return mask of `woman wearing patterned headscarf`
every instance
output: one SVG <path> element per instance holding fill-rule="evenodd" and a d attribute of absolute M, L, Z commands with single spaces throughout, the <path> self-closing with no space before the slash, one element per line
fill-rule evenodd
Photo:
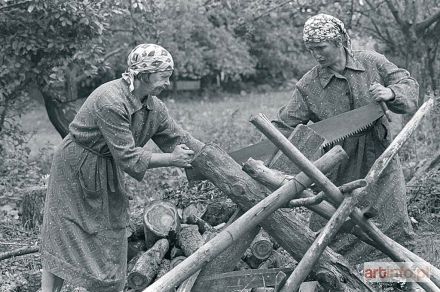
<path fill-rule="evenodd" d="M 309 18 L 304 25 L 303 38 L 306 46 L 318 63 L 298 81 L 290 101 L 279 110 L 278 119 L 274 123 L 282 132 L 289 133 L 300 123 L 304 124 L 310 121 L 317 122 L 376 101 L 384 101 L 392 112 L 401 114 L 415 111 L 418 97 L 418 84 L 406 70 L 399 68 L 377 52 L 362 50 L 352 50 L 350 38 L 342 22 L 333 16 L 322 14 Z M 358 206 L 364 209 L 366 216 L 372 216 L 386 234 L 404 244 L 410 242 L 413 233 L 408 216 L 405 195 L 405 184 L 399 158 L 395 157 L 376 184 L 370 186 L 369 196 L 361 199 Z M 341 164 L 334 175 L 333 181 L 339 185 L 365 177 L 372 165 L 389 144 L 391 140 L 389 123 L 383 116 L 371 127 L 360 133 L 347 138 L 340 143 L 349 156 L 349 160 Z M 352 261 L 356 263 L 382 256 L 350 235 L 339 235 L 332 247 Z M 313 213 L 310 224 L 312 229 L 317 230 L 322 226 L 323 220 Z"/>
<path fill-rule="evenodd" d="M 121 78 L 105 83 L 92 92 L 80 109 L 69 127 L 69 133 L 58 148 L 54 156 L 45 203 L 41 253 L 43 266 L 42 291 L 60 291 L 64 280 L 92 291 L 122 291 L 125 279 L 127 255 L 126 227 L 128 216 L 128 199 L 124 189 L 123 172 L 142 182 L 148 168 L 167 166 L 188 167 L 192 160 L 193 152 L 184 144 L 188 134 L 180 128 L 169 115 L 166 106 L 155 96 L 169 85 L 169 80 L 174 68 L 173 59 L 168 51 L 160 46 L 152 44 L 141 44 L 132 50 L 128 57 L 128 68 Z M 164 153 L 152 153 L 142 147 L 151 139 L 156 143 Z"/>

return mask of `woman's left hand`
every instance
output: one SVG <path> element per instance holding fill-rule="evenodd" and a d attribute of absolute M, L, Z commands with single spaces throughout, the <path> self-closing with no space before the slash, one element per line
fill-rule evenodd
<path fill-rule="evenodd" d="M 384 86 L 378 83 L 374 83 L 370 86 L 369 91 L 370 93 L 375 100 L 379 102 L 384 101 L 390 101 L 394 99 L 395 98 L 395 94 L 394 93 L 391 89 Z"/>

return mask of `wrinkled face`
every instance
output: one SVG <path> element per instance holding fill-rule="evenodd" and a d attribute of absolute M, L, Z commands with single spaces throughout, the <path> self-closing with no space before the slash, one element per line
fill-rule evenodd
<path fill-rule="evenodd" d="M 170 82 L 169 78 L 170 78 L 173 72 L 174 71 L 164 71 L 162 72 L 150 73 L 149 76 L 148 80 L 143 80 L 145 81 L 147 86 L 148 94 L 153 95 L 157 95 L 165 89 L 170 86 Z"/>
<path fill-rule="evenodd" d="M 343 51 L 342 46 L 338 46 L 336 42 L 330 41 L 323 41 L 316 43 L 307 43 L 306 46 L 316 60 L 322 67 L 331 66 L 338 62 L 341 59 Z"/>

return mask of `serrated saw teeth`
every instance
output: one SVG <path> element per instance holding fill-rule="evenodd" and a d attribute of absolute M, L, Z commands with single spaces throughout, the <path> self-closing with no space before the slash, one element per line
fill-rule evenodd
<path fill-rule="evenodd" d="M 325 141 L 323 145 L 323 147 L 327 147 L 335 144 L 340 142 L 340 141 L 344 140 L 349 137 L 356 134 L 360 133 L 365 130 L 372 126 L 373 124 L 373 122 L 372 122 L 356 130 L 351 133 L 345 135 L 341 137 L 335 139 L 331 141 Z"/>

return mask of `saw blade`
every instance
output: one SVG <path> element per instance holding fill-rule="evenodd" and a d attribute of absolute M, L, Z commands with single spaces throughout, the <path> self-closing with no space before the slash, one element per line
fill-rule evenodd
<path fill-rule="evenodd" d="M 384 113 L 379 104 L 374 102 L 367 105 L 335 116 L 310 125 L 308 126 L 319 134 L 326 140 L 323 146 L 327 146 L 341 141 L 348 137 L 359 133 L 371 127 L 375 121 L 382 117 Z"/>
<path fill-rule="evenodd" d="M 372 126 L 375 121 L 382 117 L 384 113 L 378 102 L 373 102 L 366 105 L 352 110 L 309 125 L 307 125 L 325 139 L 322 147 L 326 147 L 339 142 L 346 138 L 361 132 Z M 240 164 L 242 164 L 247 161 L 250 157 L 264 161 L 268 161 L 277 153 L 278 149 L 273 143 L 268 140 L 264 140 L 260 142 L 240 149 L 229 153 L 229 154 L 234 160 Z M 195 181 L 203 178 L 203 175 L 193 168 L 185 169 L 187 177 L 189 181 Z"/>

